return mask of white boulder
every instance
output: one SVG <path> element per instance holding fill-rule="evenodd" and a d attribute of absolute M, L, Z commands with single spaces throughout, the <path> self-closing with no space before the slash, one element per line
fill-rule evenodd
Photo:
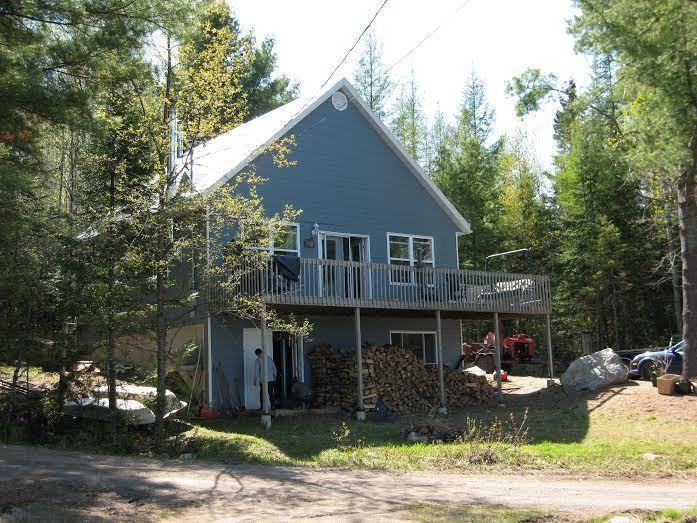
<path fill-rule="evenodd" d="M 628 378 L 628 370 L 619 357 L 612 349 L 608 348 L 579 358 L 572 362 L 567 370 L 562 374 L 560 381 L 565 390 L 569 392 L 576 392 L 582 390 L 594 391 L 602 387 L 626 382 Z"/>

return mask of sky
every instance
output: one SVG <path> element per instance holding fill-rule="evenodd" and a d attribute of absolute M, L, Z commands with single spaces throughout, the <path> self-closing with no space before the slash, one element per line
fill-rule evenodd
<path fill-rule="evenodd" d="M 412 54 L 393 69 L 391 75 L 395 81 L 406 81 L 414 70 L 424 111 L 430 118 L 439 108 L 452 122 L 458 111 L 467 77 L 474 71 L 485 82 L 488 100 L 496 112 L 495 133 L 511 136 L 524 131 L 536 158 L 544 168 L 550 168 L 555 150 L 552 127 L 556 104 L 551 103 L 538 113 L 520 119 L 515 115 L 514 102 L 505 92 L 506 81 L 530 67 L 537 67 L 564 80 L 574 78 L 581 88 L 588 82 L 589 60 L 575 53 L 573 38 L 566 33 L 567 21 L 573 14 L 572 0 L 468 0 L 389 0 L 371 27 L 383 47 L 383 61 L 388 66 L 396 62 L 441 23 L 441 28 Z M 302 95 L 314 94 L 326 80 L 366 26 L 383 0 L 354 0 L 350 3 L 322 0 L 273 1 L 267 0 L 229 0 L 245 30 L 253 30 L 259 39 L 269 35 L 275 38 L 279 70 L 300 84 Z M 343 77 L 352 79 L 361 50 L 360 43 L 341 68 L 330 78 L 329 85 Z"/>

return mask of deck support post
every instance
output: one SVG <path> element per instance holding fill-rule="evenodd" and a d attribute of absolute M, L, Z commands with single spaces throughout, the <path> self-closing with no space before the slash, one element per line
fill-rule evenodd
<path fill-rule="evenodd" d="M 357 376 L 357 405 L 356 418 L 361 421 L 366 419 L 364 407 L 363 374 L 362 348 L 361 323 L 360 308 L 356 307 L 354 310 L 355 336 L 356 340 L 356 354 Z"/>
<path fill-rule="evenodd" d="M 551 325 L 551 319 L 549 314 L 547 314 L 546 317 L 547 348 L 548 356 L 549 376 L 547 384 L 549 387 L 554 385 L 554 379 L 553 356 L 552 348 Z"/>
<path fill-rule="evenodd" d="M 497 375 L 498 394 L 497 394 L 499 406 L 503 406 L 502 387 L 502 379 L 501 356 L 501 343 L 499 321 L 499 313 L 494 311 L 494 323 L 495 345 L 495 355 Z"/>
<path fill-rule="evenodd" d="M 447 415 L 446 398 L 444 380 L 442 341 L 442 332 L 441 311 L 436 309 L 436 347 L 438 370 L 439 392 L 440 405 L 437 410 L 439 414 Z"/>
<path fill-rule="evenodd" d="M 266 313 L 266 304 L 262 301 L 261 308 L 261 340 L 262 362 L 261 366 L 262 374 L 261 380 L 262 398 L 262 410 L 261 423 L 267 429 L 271 427 L 270 402 L 268 384 L 268 365 L 266 341 L 267 334 Z"/>

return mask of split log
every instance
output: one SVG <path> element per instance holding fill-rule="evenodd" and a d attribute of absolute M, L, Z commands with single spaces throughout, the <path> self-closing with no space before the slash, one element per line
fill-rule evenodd
<path fill-rule="evenodd" d="M 427 365 L 418 360 L 415 354 L 400 347 L 388 346 L 372 346 L 363 348 L 364 358 L 363 362 L 364 408 L 373 410 L 379 398 L 391 409 L 400 414 L 425 412 L 438 405 L 439 395 L 437 366 Z M 314 400 L 318 406 L 337 406 L 350 411 L 357 406 L 357 384 L 356 357 L 354 352 L 331 352 L 316 350 L 308 354 L 312 368 Z M 470 406 L 492 399 L 494 390 L 486 378 L 444 367 L 444 379 L 447 406 L 454 408 Z"/>

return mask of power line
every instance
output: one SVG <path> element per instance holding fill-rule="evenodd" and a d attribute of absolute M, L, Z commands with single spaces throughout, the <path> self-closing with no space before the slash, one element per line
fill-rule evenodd
<path fill-rule="evenodd" d="M 465 0 L 463 3 L 444 19 L 420 41 L 410 50 L 398 60 L 389 67 L 383 74 L 386 75 L 395 67 L 415 51 L 445 25 L 450 21 L 463 9 L 472 1 L 470 0 Z"/>
<path fill-rule="evenodd" d="M 368 24 L 361 33 L 356 40 L 352 46 L 344 56 L 340 62 L 333 70 L 329 76 L 320 87 L 321 90 L 329 81 L 340 67 L 344 64 L 348 57 L 358 44 L 364 35 L 371 26 L 383 8 L 387 4 L 388 0 L 384 0 Z"/>

